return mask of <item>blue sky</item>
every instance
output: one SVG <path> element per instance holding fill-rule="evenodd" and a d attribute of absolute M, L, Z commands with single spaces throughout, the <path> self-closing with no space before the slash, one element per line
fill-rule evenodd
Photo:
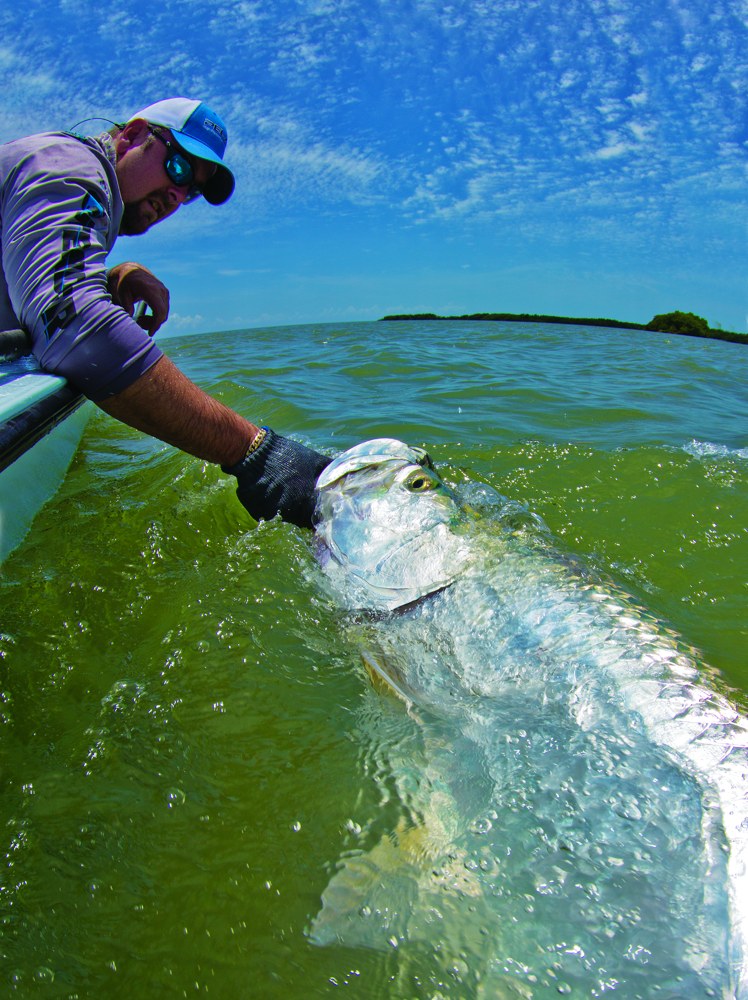
<path fill-rule="evenodd" d="M 225 207 L 192 204 L 143 237 L 120 240 L 110 260 L 138 259 L 157 273 L 172 291 L 172 333 L 292 323 L 370 320 L 392 312 L 529 312 L 611 317 L 640 323 L 674 308 L 697 312 L 715 326 L 746 331 L 746 153 L 748 149 L 748 7 L 745 0 L 188 0 L 95 4 L 87 0 L 27 0 L 0 12 L 0 141 L 34 131 L 68 127 L 93 115 L 120 121 L 154 100 L 175 95 L 203 98 L 226 118 L 238 193 Z"/>

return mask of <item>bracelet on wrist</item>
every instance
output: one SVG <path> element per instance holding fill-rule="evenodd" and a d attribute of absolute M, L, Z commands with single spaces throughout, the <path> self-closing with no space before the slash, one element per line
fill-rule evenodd
<path fill-rule="evenodd" d="M 258 449 L 265 439 L 269 429 L 265 427 L 261 427 L 251 442 L 244 457 L 247 458 Z"/>

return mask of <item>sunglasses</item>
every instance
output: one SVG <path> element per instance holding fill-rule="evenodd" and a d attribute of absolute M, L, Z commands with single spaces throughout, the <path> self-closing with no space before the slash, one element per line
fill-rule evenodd
<path fill-rule="evenodd" d="M 193 165 L 181 151 L 177 148 L 176 144 L 167 139 L 160 131 L 150 127 L 149 132 L 160 140 L 167 148 L 167 157 L 164 162 L 164 169 L 170 181 L 178 187 L 188 187 L 185 203 L 200 197 L 203 193 L 202 187 L 194 182 L 195 171 Z"/>

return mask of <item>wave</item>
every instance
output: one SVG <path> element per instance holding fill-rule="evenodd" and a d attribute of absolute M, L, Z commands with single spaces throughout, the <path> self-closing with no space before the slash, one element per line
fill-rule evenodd
<path fill-rule="evenodd" d="M 729 458 L 736 457 L 742 459 L 748 459 L 748 447 L 742 448 L 730 448 L 725 445 L 716 444 L 711 442 L 704 442 L 692 439 L 689 443 L 683 446 L 683 450 L 694 457 L 699 458 Z"/>

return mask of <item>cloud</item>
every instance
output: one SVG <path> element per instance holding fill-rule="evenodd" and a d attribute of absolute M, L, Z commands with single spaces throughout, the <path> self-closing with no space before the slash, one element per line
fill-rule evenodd
<path fill-rule="evenodd" d="M 590 156 L 593 159 L 606 160 L 622 156 L 637 149 L 634 144 L 621 141 L 613 141 L 606 146 L 591 153 Z"/>
<path fill-rule="evenodd" d="M 205 321 L 205 317 L 198 313 L 190 315 L 185 315 L 173 312 L 170 314 L 168 322 L 170 331 L 177 331 L 187 329 L 193 329 L 202 325 Z"/>

